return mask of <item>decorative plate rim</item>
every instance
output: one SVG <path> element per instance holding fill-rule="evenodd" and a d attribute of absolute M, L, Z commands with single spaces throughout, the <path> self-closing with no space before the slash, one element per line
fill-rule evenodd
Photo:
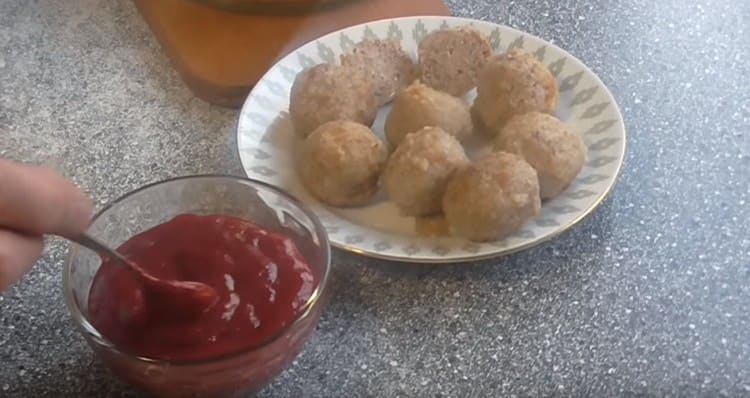
<path fill-rule="evenodd" d="M 384 253 L 352 245 L 329 236 L 330 245 L 336 249 L 372 258 L 389 261 L 417 264 L 461 264 L 502 257 L 523 251 L 553 239 L 573 228 L 597 210 L 608 197 L 617 184 L 626 159 L 627 149 L 627 131 L 622 113 L 614 96 L 607 85 L 581 60 L 566 50 L 545 39 L 530 33 L 505 25 L 493 22 L 463 17 L 420 15 L 375 20 L 352 25 L 321 35 L 302 44 L 274 62 L 257 82 L 262 82 L 273 73 L 276 66 L 294 56 L 298 50 L 320 40 L 328 39 L 347 30 L 363 29 L 369 25 L 391 22 L 426 20 L 449 21 L 470 24 L 477 23 L 486 24 L 540 41 L 546 45 L 554 48 L 571 59 L 575 60 L 602 90 L 606 98 L 612 105 L 612 110 L 616 116 L 616 126 L 622 133 L 622 147 L 618 154 L 618 161 L 610 182 L 586 208 L 581 210 L 579 215 L 552 231 L 512 248 L 498 248 L 490 252 L 478 254 L 467 254 L 455 257 L 448 257 L 436 255 L 421 257 Z M 257 83 L 244 100 L 235 124 L 237 142 L 235 146 L 244 175 L 251 179 L 246 167 L 247 160 L 240 148 L 241 124 L 242 118 L 249 106 L 250 101 L 258 88 Z M 297 197 L 286 188 L 268 182 L 293 197 Z M 481 242 L 468 242 L 467 243 L 481 244 Z M 315 215 L 321 217 L 313 209 Z"/>

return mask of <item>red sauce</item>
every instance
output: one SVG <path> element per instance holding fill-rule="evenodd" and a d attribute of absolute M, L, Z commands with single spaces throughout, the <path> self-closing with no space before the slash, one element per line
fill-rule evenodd
<path fill-rule="evenodd" d="M 140 356 L 173 360 L 202 359 L 233 352 L 260 344 L 278 333 L 295 320 L 317 285 L 311 269 L 295 245 L 288 237 L 262 228 L 245 220 L 224 216 L 180 215 L 171 220 L 133 237 L 118 248 L 124 255 L 158 278 L 202 282 L 215 289 L 219 299 L 208 307 L 184 308 L 175 305 L 179 297 L 169 297 L 169 293 L 151 288 L 128 268 L 105 259 L 94 278 L 89 297 L 89 314 L 92 325 L 121 349 Z"/>

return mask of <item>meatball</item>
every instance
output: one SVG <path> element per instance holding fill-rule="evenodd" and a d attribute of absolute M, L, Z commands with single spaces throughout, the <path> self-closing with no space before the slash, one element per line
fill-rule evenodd
<path fill-rule="evenodd" d="M 467 104 L 460 99 L 445 93 L 437 91 L 419 82 L 415 81 L 398 95 L 388 116 L 385 123 L 385 131 L 388 142 L 393 146 L 397 146 L 407 134 L 414 132 L 428 126 L 437 126 L 461 141 L 472 134 L 472 125 L 471 118 Z"/>
<path fill-rule="evenodd" d="M 495 139 L 495 149 L 520 155 L 535 169 L 538 175 L 541 199 L 546 199 L 554 197 L 564 190 L 580 172 L 586 160 L 586 147 L 581 137 L 569 129 L 567 125 L 558 119 L 548 114 L 537 112 L 532 112 L 515 116 L 508 121 Z"/>
<path fill-rule="evenodd" d="M 388 155 L 386 145 L 366 126 L 350 121 L 340 120 L 325 123 L 313 131 L 304 141 L 300 153 L 299 174 L 302 182 L 312 195 L 328 205 L 340 207 L 348 207 L 366 204 L 377 193 L 379 177 L 385 165 Z"/>
<path fill-rule="evenodd" d="M 369 126 L 373 123 L 377 112 L 377 103 L 373 84 L 363 71 L 353 68 L 324 64 L 320 64 L 304 70 L 297 75 L 291 89 L 289 111 L 292 120 L 297 133 L 305 137 L 319 126 L 326 122 L 336 120 L 349 120 Z"/>
<path fill-rule="evenodd" d="M 435 31 L 427 35 L 418 45 L 418 54 L 422 81 L 432 87 L 458 97 L 463 96 L 477 85 L 479 72 L 490 55 L 492 50 L 489 40 L 480 32 L 474 29 L 462 27 Z"/>
<path fill-rule="evenodd" d="M 365 40 L 356 45 L 350 53 L 341 55 L 341 64 L 347 67 L 358 68 L 364 72 L 374 84 L 376 101 L 379 107 L 389 103 L 398 92 L 417 78 L 417 68 L 410 56 L 403 50 L 398 42 L 391 40 Z"/>
<path fill-rule="evenodd" d="M 443 200 L 443 209 L 453 234 L 475 241 L 489 241 L 503 239 L 522 227 L 527 221 L 539 213 L 541 206 L 537 174 L 534 169 L 518 155 L 502 152 L 495 152 L 484 156 L 474 163 L 456 171 L 448 183 Z"/>
<path fill-rule="evenodd" d="M 480 73 L 475 104 L 479 116 L 484 126 L 496 131 L 514 115 L 535 111 L 547 113 L 553 113 L 557 106 L 558 96 L 557 82 L 548 69 L 531 55 L 522 50 L 514 50 L 507 53 L 490 57 Z"/>
<path fill-rule="evenodd" d="M 400 208 L 402 214 L 410 216 L 418 216 L 429 215 L 441 212 L 442 206 L 441 202 L 448 180 L 456 169 L 468 163 L 468 159 L 461 144 L 453 137 L 438 127 L 427 127 L 416 132 L 408 134 L 389 159 L 383 175 L 384 188 L 393 202 Z"/>

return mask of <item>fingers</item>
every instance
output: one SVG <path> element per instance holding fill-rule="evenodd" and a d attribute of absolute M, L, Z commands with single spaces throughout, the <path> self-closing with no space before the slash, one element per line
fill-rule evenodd
<path fill-rule="evenodd" d="M 78 187 L 51 169 L 44 167 L 28 166 L 0 159 L 0 227 L 34 235 L 53 234 L 68 236 L 76 235 L 84 231 L 89 224 L 92 210 L 92 202 Z"/>
<path fill-rule="evenodd" d="M 43 242 L 41 237 L 35 236 L 29 236 L 0 229 L 0 292 L 6 289 L 13 283 L 22 277 L 30 268 L 41 254 L 43 247 Z"/>
<path fill-rule="evenodd" d="M 49 168 L 23 165 L 9 161 L 0 159 L 0 291 L 5 289 L 27 272 L 41 254 L 43 247 L 42 234 L 57 234 L 69 236 L 78 234 L 86 229 L 90 221 L 92 206 L 90 199 L 76 186 Z"/>

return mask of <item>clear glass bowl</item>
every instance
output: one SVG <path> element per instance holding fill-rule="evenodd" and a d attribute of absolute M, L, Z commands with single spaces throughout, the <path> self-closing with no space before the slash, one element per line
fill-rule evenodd
<path fill-rule="evenodd" d="M 247 179 L 217 175 L 205 175 L 176 178 L 145 186 L 121 197 L 95 215 L 89 230 L 91 234 L 112 246 L 117 247 L 134 235 L 169 220 L 179 214 L 220 214 L 244 218 L 264 227 L 281 232 L 292 238 L 308 261 L 319 283 L 308 302 L 295 321 L 275 336 L 259 346 L 219 357 L 194 361 L 168 361 L 137 356 L 121 350 L 92 326 L 88 319 L 88 297 L 93 279 L 100 265 L 98 254 L 72 244 L 69 257 L 64 269 L 64 296 L 74 322 L 94 351 L 116 376 L 137 388 L 154 395 L 166 397 L 234 397 L 257 391 L 289 365 L 302 349 L 318 322 L 327 298 L 327 284 L 330 267 L 330 247 L 325 230 L 314 214 L 291 196 L 265 183 Z"/>

